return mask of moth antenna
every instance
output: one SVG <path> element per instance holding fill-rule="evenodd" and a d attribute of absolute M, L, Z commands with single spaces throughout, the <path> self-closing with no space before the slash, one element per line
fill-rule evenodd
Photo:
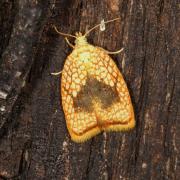
<path fill-rule="evenodd" d="M 101 23 L 96 25 L 95 26 L 86 32 L 84 36 L 86 36 L 92 31 L 97 28 L 101 26 Z M 116 19 L 109 20 L 104 22 L 104 24 L 105 24 L 121 19 L 119 18 L 114 18 Z"/>
<path fill-rule="evenodd" d="M 53 26 L 53 27 L 57 33 L 63 36 L 64 36 L 68 37 L 67 36 L 75 38 L 77 37 L 73 35 L 60 32 L 56 27 L 57 26 Z"/>

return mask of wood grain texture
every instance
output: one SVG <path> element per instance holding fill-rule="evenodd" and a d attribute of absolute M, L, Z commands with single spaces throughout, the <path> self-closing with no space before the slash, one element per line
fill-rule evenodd
<path fill-rule="evenodd" d="M 180 26 L 178 13 L 179 5 L 177 0 L 144 1 L 126 0 L 114 1 L 108 0 L 83 0 L 31 1 L 14 1 L 2 0 L 0 4 L 3 9 L 0 13 L 1 32 L 0 37 L 0 48 L 1 52 L 0 67 L 0 179 L 82 179 L 127 179 L 131 180 L 148 179 L 177 179 L 180 175 L 179 160 L 180 138 L 180 115 L 178 109 L 180 96 L 179 47 L 178 42 L 179 34 L 178 27 Z M 49 73 L 61 70 L 67 55 L 72 51 L 65 42 L 53 29 L 51 25 L 56 25 L 61 31 L 73 34 L 77 31 L 83 32 L 98 23 L 103 19 L 107 20 L 120 16 L 120 22 L 108 24 L 105 32 L 93 31 L 88 38 L 90 43 L 111 51 L 125 47 L 124 53 L 112 56 L 123 74 L 129 88 L 135 110 L 137 126 L 133 131 L 126 133 L 103 133 L 82 144 L 76 144 L 71 141 L 67 131 L 59 95 L 59 79 Z"/>

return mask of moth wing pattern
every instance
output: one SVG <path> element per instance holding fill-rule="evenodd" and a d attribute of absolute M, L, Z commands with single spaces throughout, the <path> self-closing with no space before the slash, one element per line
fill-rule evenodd
<path fill-rule="evenodd" d="M 111 57 L 101 48 L 97 47 L 97 51 L 99 55 L 98 64 L 101 73 L 96 74 L 96 78 L 100 81 L 105 83 L 107 85 L 113 89 L 113 92 L 111 91 L 111 96 L 109 97 L 115 99 L 111 102 L 108 102 L 108 107 L 104 109 L 103 107 L 101 111 L 97 112 L 98 115 L 100 120 L 103 125 L 103 130 L 106 131 L 122 131 L 130 129 L 134 127 L 135 125 L 134 112 L 131 100 L 127 86 L 121 73 L 117 66 Z M 108 99 L 108 95 L 104 98 Z M 108 87 L 107 94 L 109 93 L 108 92 L 109 88 Z M 113 98 L 112 94 L 115 94 Z M 98 71 L 95 72 L 99 72 L 99 69 Z"/>
<path fill-rule="evenodd" d="M 91 137 L 96 135 L 101 132 L 101 131 L 97 125 L 97 123 L 95 113 L 91 112 L 85 112 L 78 110 L 75 109 L 74 104 L 73 98 L 77 97 L 77 95 L 80 91 L 81 87 L 85 85 L 87 77 L 87 72 L 84 67 L 73 59 L 71 55 L 67 57 L 64 66 L 61 81 L 61 86 L 62 104 L 65 115 L 67 127 L 71 137 L 75 142 L 82 142 L 90 138 Z"/>
<path fill-rule="evenodd" d="M 83 142 L 89 139 L 102 131 L 119 131 L 131 129 L 135 126 L 134 114 L 132 105 L 129 93 L 125 82 L 120 72 L 115 63 L 109 55 L 101 48 L 88 45 L 87 47 L 83 47 L 83 49 L 74 50 L 67 58 L 64 65 L 61 81 L 61 87 L 62 101 L 63 109 L 65 114 L 67 127 L 72 139 L 76 142 Z"/>

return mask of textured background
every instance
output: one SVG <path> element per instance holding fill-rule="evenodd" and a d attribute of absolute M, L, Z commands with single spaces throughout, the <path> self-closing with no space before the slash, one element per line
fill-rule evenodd
<path fill-rule="evenodd" d="M 116 180 L 137 179 L 178 179 L 180 175 L 180 161 L 179 157 L 180 143 L 180 115 L 178 109 L 180 97 L 180 80 L 179 45 L 180 33 L 178 28 L 180 25 L 179 21 L 180 17 L 178 13 L 180 6 L 177 0 L 139 0 L 56 0 L 45 1 L 41 0 L 10 0 L 0 0 L 0 7 L 0 179 L 26 179 L 30 180 L 41 179 L 76 179 L 80 180 L 91 179 Z M 89 28 L 98 23 L 103 19 L 108 20 L 120 16 L 120 23 L 107 24 L 105 32 L 93 31 L 88 38 L 90 43 L 112 51 L 124 47 L 125 51 L 121 54 L 112 56 L 122 73 L 127 83 L 132 99 L 135 111 L 137 124 L 135 129 L 126 133 L 103 133 L 82 144 L 76 144 L 71 141 L 67 130 L 60 100 L 59 88 L 60 84 L 59 77 L 52 77 L 49 73 L 58 71 L 62 69 L 66 57 L 71 51 L 64 39 L 53 30 L 52 25 L 56 25 L 61 31 L 72 34 L 78 31 L 84 32 Z"/>

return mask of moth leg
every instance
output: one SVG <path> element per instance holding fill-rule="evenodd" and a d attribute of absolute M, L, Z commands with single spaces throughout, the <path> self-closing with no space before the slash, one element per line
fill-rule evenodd
<path fill-rule="evenodd" d="M 50 74 L 56 76 L 62 73 L 62 71 L 57 72 L 52 73 Z"/>
<path fill-rule="evenodd" d="M 108 54 L 116 54 L 121 53 L 124 49 L 125 48 L 121 48 L 120 50 L 112 52 L 107 50 L 104 51 Z"/>
<path fill-rule="evenodd" d="M 65 37 L 65 39 L 68 45 L 74 49 L 75 48 L 73 44 L 70 43 L 67 37 Z"/>

